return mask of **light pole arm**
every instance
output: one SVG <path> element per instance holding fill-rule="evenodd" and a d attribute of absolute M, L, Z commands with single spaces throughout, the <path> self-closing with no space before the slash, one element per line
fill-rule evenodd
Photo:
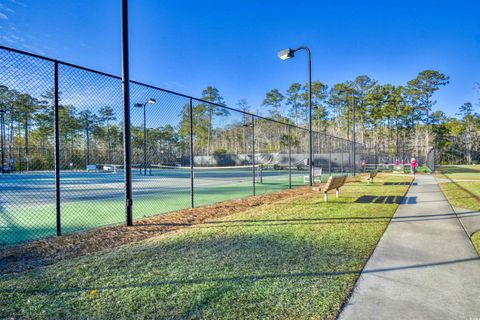
<path fill-rule="evenodd" d="M 299 47 L 293 50 L 293 52 L 295 52 L 301 50 L 305 50 L 307 51 L 309 56 L 310 56 L 310 49 L 306 46 L 299 46 Z"/>

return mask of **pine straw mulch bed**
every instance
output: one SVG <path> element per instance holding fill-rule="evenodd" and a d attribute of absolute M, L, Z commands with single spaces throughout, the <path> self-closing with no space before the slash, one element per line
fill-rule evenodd
<path fill-rule="evenodd" d="M 24 244 L 0 246 L 0 273 L 19 272 L 28 269 L 55 263 L 61 260 L 80 256 L 110 248 L 136 242 L 182 228 L 202 223 L 208 220 L 241 212 L 249 208 L 293 197 L 304 196 L 313 192 L 308 186 L 264 195 L 235 200 L 226 201 L 207 206 L 190 209 L 186 209 L 162 215 L 150 217 L 135 221 L 134 226 L 116 225 L 98 228 L 89 231 L 32 241 Z"/>

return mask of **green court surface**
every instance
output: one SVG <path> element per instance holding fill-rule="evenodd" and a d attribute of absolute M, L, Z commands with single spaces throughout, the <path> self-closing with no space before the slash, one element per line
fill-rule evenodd
<path fill-rule="evenodd" d="M 5 191 L 0 196 L 0 244 L 12 244 L 56 235 L 56 217 L 54 193 L 54 182 L 52 174 L 24 174 L 16 176 L 9 175 L 2 180 Z M 102 226 L 124 223 L 125 216 L 122 174 L 65 173 L 62 182 L 61 226 L 63 234 L 83 231 Z M 134 175 L 133 210 L 135 219 L 162 214 L 191 207 L 190 179 L 174 171 L 169 171 L 165 176 L 146 176 Z M 253 195 L 253 179 L 243 174 L 232 173 L 230 178 L 218 177 L 209 173 L 196 177 L 194 191 L 194 203 L 196 207 L 223 201 L 248 197 Z M 255 190 L 257 195 L 288 189 L 289 185 L 288 171 L 271 171 L 264 174 L 262 183 L 256 181 Z M 292 176 L 292 187 L 304 185 L 305 172 L 294 172 Z M 321 179 L 325 182 L 329 175 L 324 174 Z"/>

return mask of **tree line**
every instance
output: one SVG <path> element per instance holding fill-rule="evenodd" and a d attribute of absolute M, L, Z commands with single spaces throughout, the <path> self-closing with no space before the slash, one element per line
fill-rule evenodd
<path fill-rule="evenodd" d="M 28 93 L 10 89 L 4 85 L 0 85 L 0 110 L 3 110 L 4 126 L 3 130 L 5 167 L 10 170 L 51 170 L 54 166 L 54 114 L 52 105 L 53 97 L 53 91 L 46 92 L 39 97 L 35 97 Z M 122 114 L 117 114 L 114 107 L 106 105 L 96 108 L 79 110 L 75 105 L 59 103 L 59 132 L 61 149 L 60 156 L 62 169 L 85 169 L 87 164 L 123 164 L 123 133 Z M 148 129 L 149 149 L 150 154 L 165 158 L 171 158 L 176 151 L 176 147 L 180 138 L 173 125 L 166 125 L 161 127 Z M 132 126 L 132 147 L 136 163 L 140 163 L 143 158 L 143 126 Z"/>
<path fill-rule="evenodd" d="M 382 84 L 366 75 L 358 75 L 355 79 L 335 84 L 329 88 L 326 84 L 316 80 L 312 84 L 312 122 L 316 131 L 351 139 L 353 122 L 355 122 L 356 140 L 365 146 L 367 155 L 376 155 L 377 161 L 396 158 L 405 160 L 410 157 L 425 159 L 432 148 L 436 149 L 439 162 L 450 163 L 470 163 L 480 160 L 480 119 L 473 102 L 466 102 L 459 107 L 459 111 L 455 117 L 449 117 L 441 110 L 431 111 L 436 104 L 435 93 L 443 87 L 449 84 L 449 76 L 434 70 L 424 70 L 414 78 L 402 85 Z M 294 83 L 283 93 L 276 88 L 266 93 L 263 104 L 270 116 L 276 119 L 290 119 L 296 124 L 307 125 L 308 103 L 307 85 Z"/>
<path fill-rule="evenodd" d="M 436 104 L 435 93 L 449 83 L 449 76 L 434 70 L 425 70 L 403 85 L 382 84 L 366 75 L 361 75 L 351 80 L 329 86 L 319 81 L 312 82 L 312 122 L 314 130 L 324 135 L 337 136 L 344 139 L 352 139 L 352 129 L 355 122 L 356 141 L 364 145 L 362 156 L 376 156 L 372 161 L 382 161 L 386 159 L 406 159 L 413 156 L 425 159 L 431 148 L 436 148 L 439 161 L 446 163 L 472 163 L 480 159 L 480 116 L 475 110 L 475 103 L 467 102 L 460 106 L 456 117 L 447 117 L 443 111 L 431 111 Z M 308 142 L 306 131 L 299 129 L 289 130 L 287 125 L 258 118 L 255 121 L 255 142 L 252 141 L 252 116 L 217 106 L 224 104 L 224 99 L 217 88 L 209 86 L 202 91 L 201 99 L 209 102 L 193 101 L 193 138 L 195 155 L 207 156 L 230 153 L 249 154 L 254 146 L 258 152 L 287 152 L 288 146 L 293 148 L 292 152 L 307 152 Z M 0 85 L 0 108 L 3 112 L 4 124 L 4 153 L 7 167 L 17 170 L 44 170 L 53 168 L 54 151 L 52 91 L 48 91 L 38 97 Z M 102 105 L 93 109 L 78 108 L 72 104 L 59 103 L 61 158 L 62 168 L 85 168 L 86 164 L 122 163 L 122 115 L 119 106 Z M 178 116 L 178 122 L 147 129 L 147 154 L 150 163 L 172 163 L 185 162 L 189 154 L 190 128 L 189 104 L 184 104 Z M 305 84 L 294 83 L 283 93 L 275 88 L 266 93 L 262 105 L 267 115 L 277 121 L 306 128 L 308 111 L 308 96 Z M 144 134 L 143 125 L 134 125 L 132 131 L 133 164 L 142 163 Z M 246 99 L 240 99 L 235 106 L 240 111 L 251 112 L 252 108 Z M 320 134 L 317 140 L 319 153 L 327 151 Z M 338 141 L 338 148 L 349 152 L 348 143 Z"/>

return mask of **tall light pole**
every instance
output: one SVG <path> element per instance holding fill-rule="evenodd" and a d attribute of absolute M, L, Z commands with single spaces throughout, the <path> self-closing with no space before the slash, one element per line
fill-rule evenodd
<path fill-rule="evenodd" d="M 278 52 L 278 57 L 282 60 L 287 60 L 294 57 L 295 51 L 303 50 L 307 51 L 308 57 L 308 114 L 309 136 L 309 183 L 311 187 L 313 184 L 313 145 L 312 122 L 312 93 L 311 86 L 312 82 L 311 77 L 311 53 L 309 48 L 305 46 L 301 46 L 295 49 L 288 48 Z"/>
<path fill-rule="evenodd" d="M 4 118 L 6 111 L 2 109 L 0 109 L 0 138 L 1 158 L 1 166 L 0 171 L 2 174 L 5 170 L 5 143 L 4 145 L 5 139 L 5 122 Z"/>
<path fill-rule="evenodd" d="M 130 122 L 130 90 L 129 83 L 130 85 L 129 68 L 129 51 L 128 28 L 128 0 L 121 0 L 121 33 L 122 47 L 121 45 L 122 53 L 122 100 L 124 121 L 123 122 L 124 162 L 125 201 L 126 221 L 127 226 L 133 226 L 133 214 L 132 210 L 133 206 L 131 168 L 131 137 Z"/>
<path fill-rule="evenodd" d="M 352 142 L 353 166 L 353 171 L 352 169 L 354 177 L 356 174 L 356 109 L 355 100 L 355 96 L 352 92 Z"/>
<path fill-rule="evenodd" d="M 149 104 L 155 104 L 156 100 L 152 98 L 149 99 L 149 100 L 144 103 L 138 103 L 134 104 L 134 107 L 141 108 L 143 108 L 143 119 L 144 139 L 143 147 L 144 151 L 144 175 L 147 175 L 147 138 L 146 119 L 146 106 Z"/>

